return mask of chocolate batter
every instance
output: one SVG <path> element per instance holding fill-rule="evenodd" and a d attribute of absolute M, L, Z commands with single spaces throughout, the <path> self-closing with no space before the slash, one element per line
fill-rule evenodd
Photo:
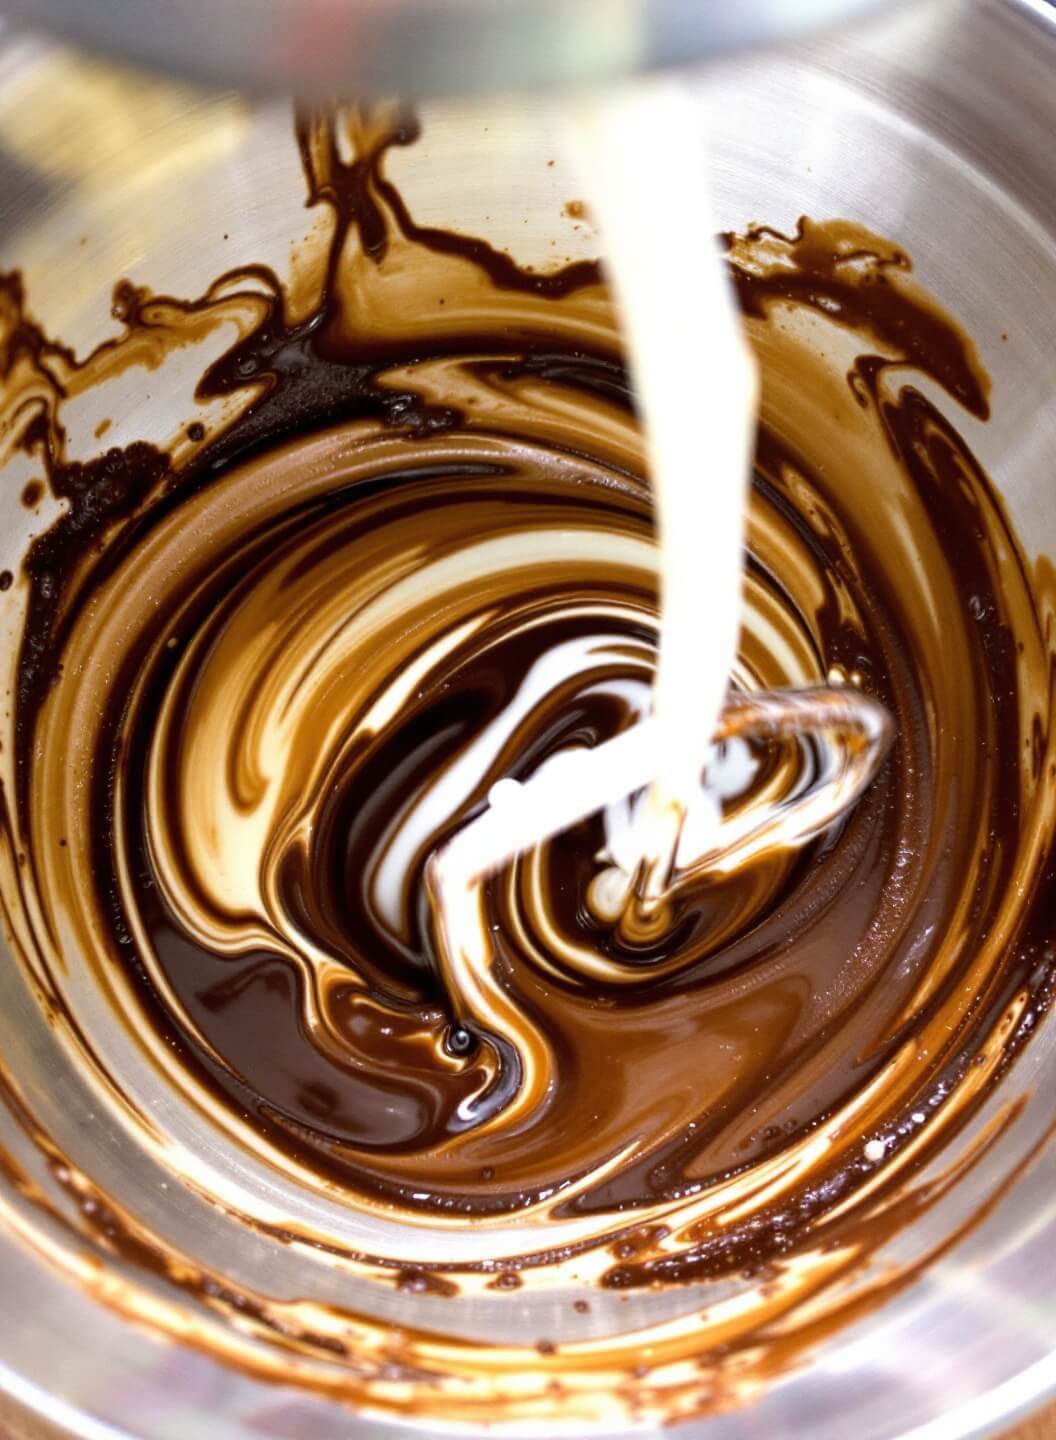
<path fill-rule="evenodd" d="M 224 275 L 195 303 L 116 286 L 121 335 L 81 361 L 33 324 L 17 275 L 2 282 L 4 414 L 65 510 L 28 550 L 15 722 L 17 786 L 6 802 L 16 952 L 85 1059 L 122 1091 L 71 996 L 89 983 L 121 1012 L 148 1061 L 227 1137 L 287 1173 L 391 1219 L 516 1217 L 524 1246 L 485 1265 L 401 1264 L 394 1283 L 440 1294 L 475 1281 L 508 1290 L 588 1253 L 596 1282 L 613 1289 L 761 1272 L 772 1296 L 719 1336 L 698 1321 L 688 1354 L 756 1343 L 755 1326 L 824 1291 L 834 1272 L 805 1262 L 839 1252 L 851 1266 L 928 1199 L 912 1178 L 965 1123 L 1050 1001 L 1054 803 L 1046 585 L 1026 567 L 997 497 L 945 409 L 986 420 L 988 382 L 970 341 L 917 287 L 906 255 L 858 226 L 839 222 L 727 237 L 729 262 L 763 372 L 763 406 L 746 557 L 746 611 L 734 687 L 854 684 L 889 707 L 898 735 L 879 778 L 846 821 L 798 853 L 777 852 L 674 898 L 649 936 L 598 918 L 588 898 L 607 844 L 604 816 L 562 834 L 489 884 L 497 1024 L 473 1026 L 439 974 L 422 870 L 438 844 L 483 807 L 491 783 L 612 736 L 646 711 L 656 648 L 655 554 L 639 436 L 604 281 L 592 262 L 532 274 L 481 240 L 418 225 L 385 172 L 385 153 L 417 138 L 411 117 L 389 113 L 298 119 L 309 203 L 330 216 L 322 255 L 306 243 L 292 282 L 258 266 Z M 101 378 L 235 323 L 239 338 L 201 375 L 197 400 L 230 402 L 225 420 L 186 417 L 179 435 L 70 461 L 61 406 Z M 107 1244 L 181 1285 L 190 1272 L 113 1205 Z M 757 744 L 754 794 L 796 769 L 787 746 Z M 257 1314 L 227 1288 L 209 1303 Z M 67 1168 L 79 1198 L 96 1192 Z"/>

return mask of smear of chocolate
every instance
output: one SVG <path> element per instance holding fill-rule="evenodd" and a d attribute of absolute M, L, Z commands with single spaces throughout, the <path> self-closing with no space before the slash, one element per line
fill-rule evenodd
<path fill-rule="evenodd" d="M 871 792 L 836 833 L 680 899 L 656 943 L 636 943 L 592 918 L 587 897 L 605 835 L 593 819 L 545 847 L 547 923 L 606 960 L 610 976 L 585 989 L 558 956 L 539 968 L 547 930 L 526 899 L 524 868 L 489 890 L 498 977 L 511 1002 L 547 1037 L 553 1070 L 537 1114 L 508 1136 L 503 1118 L 524 1077 L 522 1056 L 503 1036 L 468 1029 L 439 969 L 416 856 L 403 936 L 390 933 L 362 883 L 385 823 L 500 713 L 545 653 L 595 634 L 595 618 L 562 608 L 562 597 L 622 602 L 615 681 L 631 681 L 652 641 L 653 589 L 621 573 L 496 590 L 488 644 L 456 647 L 442 679 L 409 698 L 398 716 L 353 745 L 314 815 L 310 843 L 291 845 L 276 869 L 276 899 L 293 932 L 348 971 L 323 999 L 330 1039 L 305 1025 L 311 969 L 266 937 L 231 955 L 191 933 L 151 839 L 150 770 L 162 711 L 175 717 L 160 790 L 174 868 L 193 876 L 179 749 L 196 731 L 205 667 L 239 612 L 288 560 L 287 587 L 318 574 L 320 606 L 345 583 L 348 561 L 420 516 L 422 550 L 514 524 L 519 513 L 645 540 L 652 530 L 647 488 L 633 462 L 599 439 L 605 417 L 633 420 L 633 401 L 593 262 L 533 274 L 481 239 L 421 225 L 385 172 L 386 153 L 418 138 L 413 116 L 354 114 L 348 160 L 331 115 L 297 117 L 309 206 L 327 206 L 335 220 L 310 309 L 297 315 L 280 278 L 261 265 L 226 274 L 192 303 L 118 284 L 113 303 L 129 347 L 166 324 L 200 326 L 241 286 L 254 323 L 201 377 L 196 400 L 249 399 L 224 431 L 184 421 L 189 447 L 138 441 L 86 461 L 69 458 L 56 375 L 90 374 L 113 349 L 78 360 L 32 321 L 18 276 L 4 276 L 0 368 L 10 387 L 24 366 L 37 384 L 17 437 L 66 509 L 30 546 L 16 704 L 16 815 L 33 883 L 93 915 L 102 956 L 131 981 L 145 1024 L 224 1115 L 248 1120 L 260 1141 L 360 1202 L 471 1221 L 549 1204 L 553 1220 L 597 1216 L 612 1259 L 603 1282 L 611 1290 L 750 1274 L 772 1279 L 784 1258 L 820 1243 L 850 1243 L 968 1121 L 1050 1005 L 1054 970 L 1053 825 L 1041 787 L 1052 748 L 1049 692 L 1025 693 L 1026 676 L 1051 672 L 1040 585 L 1027 569 L 988 479 L 952 422 L 906 376 L 926 376 L 977 419 L 989 415 L 989 385 L 969 338 L 915 286 L 906 254 L 852 224 L 803 221 L 791 237 L 763 227 L 726 241 L 733 279 L 775 397 L 759 431 L 753 503 L 760 525 L 811 571 L 811 606 L 763 547 L 746 559 L 750 582 L 788 612 L 818 680 L 836 673 L 884 701 L 898 721 L 897 743 Z M 285 456 L 290 494 L 221 540 L 203 531 L 111 657 L 105 685 L 73 654 L 94 606 L 204 499 L 280 484 L 274 457 Z M 795 1184 L 739 1222 L 648 1223 L 652 1206 L 695 1203 L 728 1184 L 748 1195 L 762 1164 L 817 1133 L 919 1041 L 919 1051 L 863 1132 L 821 1154 Z M 853 335 L 856 355 L 842 383 L 848 414 L 784 416 L 783 342 L 771 321 L 792 309 Z M 519 728 L 502 770 L 525 775 L 560 749 L 602 742 L 629 722 L 613 693 L 570 687 Z M 84 831 L 67 835 L 65 795 L 40 756 L 77 687 L 98 686 Z M 438 308 L 393 311 L 364 330 L 359 302 L 408 254 L 445 285 L 416 297 Z M 542 395 L 582 418 L 578 433 L 523 433 L 502 407 L 475 413 L 478 394 Z M 919 576 L 891 567 L 885 529 L 897 504 L 928 562 Z M 315 437 L 347 436 L 349 456 L 323 485 L 306 457 Z M 393 1272 L 399 1291 L 451 1294 L 451 1282 L 423 1263 Z M 876 461 L 839 446 L 856 410 L 876 429 Z M 546 1254 L 487 1281 L 494 1291 L 515 1290 Z M 255 781 L 232 761 L 228 789 L 251 809 Z M 876 1133 L 884 1137 L 886 1181 L 862 1147 Z M 503 627 L 526 604 L 544 617 L 533 630 Z M 937 647 L 919 600 L 931 598 L 946 642 Z M 391 439 L 399 461 L 357 461 Z M 248 716 L 264 682 L 256 679 L 237 700 Z M 447 820 L 447 831 L 480 808 L 480 794 Z M 212 903 L 187 880 L 190 909 Z M 316 746 L 334 743 L 320 718 Z"/>

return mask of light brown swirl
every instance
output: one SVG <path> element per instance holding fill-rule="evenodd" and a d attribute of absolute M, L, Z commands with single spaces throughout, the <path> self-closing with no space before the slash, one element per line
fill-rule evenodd
<path fill-rule="evenodd" d="M 647 1343 L 658 1371 L 651 1414 L 679 1413 L 687 1365 L 714 1364 L 774 1323 L 841 1314 L 839 1284 L 916 1203 L 913 1174 L 957 1135 L 1049 997 L 1048 909 L 1054 825 L 1047 588 L 1026 567 L 999 501 L 959 433 L 914 381 L 921 375 L 977 419 L 986 415 L 986 382 L 971 346 L 915 285 L 901 253 L 856 227 L 836 223 L 731 239 L 730 263 L 763 373 L 763 411 L 746 555 L 745 619 L 731 684 L 737 695 L 833 682 L 881 702 L 895 717 L 897 740 L 861 806 L 802 850 L 758 845 L 675 886 L 652 918 L 600 902 L 619 827 L 615 810 L 569 828 L 483 885 L 489 966 L 445 968 L 423 882 L 429 859 L 483 807 L 493 782 L 578 758 L 645 715 L 656 655 L 656 572 L 648 484 L 606 294 L 593 264 L 533 276 L 479 241 L 418 227 L 383 172 L 386 147 L 414 139 L 406 118 L 352 121 L 344 160 L 330 118 L 300 125 L 311 200 L 332 214 L 323 255 L 307 253 L 290 293 L 264 268 L 226 275 L 194 304 L 118 289 L 126 334 L 80 364 L 31 324 L 14 278 L 4 288 L 5 443 L 31 456 L 65 507 L 26 557 L 15 722 L 2 751 L 8 808 L 3 883 L 18 964 L 54 1017 L 58 1045 L 90 1078 L 115 1129 L 199 1204 L 299 1260 L 297 1300 L 268 1295 L 107 1196 L 102 1240 L 100 1186 L 20 1107 L 19 1123 L 92 1209 L 83 1225 L 134 1273 L 108 1300 L 272 1376 L 296 1353 L 300 1384 L 353 1387 L 357 1403 L 451 1417 L 547 1414 L 546 1383 L 560 1372 L 585 1420 L 610 1417 L 630 1401 L 615 1388 Z M 557 1357 L 434 1333 L 399 1333 L 402 1379 L 383 1372 L 396 1332 L 340 1289 L 408 1273 L 479 1294 L 500 1275 L 544 1289 L 730 1282 L 701 1323 L 695 1301 L 647 1331 L 594 1343 L 584 1334 Z M 198 399 L 229 408 L 195 439 L 150 437 L 84 465 L 67 457 L 62 398 L 178 342 L 214 344 Z M 812 762 L 800 742 L 762 728 L 741 741 L 748 782 L 725 799 L 728 813 L 794 790 Z M 737 1282 L 765 1265 L 770 1288 Z"/>

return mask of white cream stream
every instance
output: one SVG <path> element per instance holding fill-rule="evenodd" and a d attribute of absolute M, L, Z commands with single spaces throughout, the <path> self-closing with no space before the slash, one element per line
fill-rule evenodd
<path fill-rule="evenodd" d="M 525 783 L 492 786 L 487 809 L 434 855 L 427 870 L 447 987 L 475 1020 L 506 1034 L 506 996 L 492 973 L 493 947 L 483 904 L 483 881 L 491 872 L 596 811 L 605 810 L 607 845 L 588 897 L 596 916 L 614 923 L 633 905 L 650 929 L 665 923 L 659 907 L 682 885 L 774 849 L 794 848 L 819 834 L 861 796 L 885 750 L 891 727 L 882 706 L 852 691 L 772 694 L 752 698 L 718 745 L 713 743 L 726 699 L 741 623 L 744 532 L 759 401 L 758 371 L 713 237 L 716 230 L 707 183 L 685 183 L 706 165 L 707 139 L 700 100 L 677 81 L 664 81 L 586 103 L 572 116 L 571 132 L 600 225 L 643 421 L 659 536 L 661 629 L 652 705 L 633 726 L 595 748 L 555 755 Z M 504 738 L 538 697 L 534 672 L 502 718 L 445 777 L 392 845 L 380 872 L 395 906 L 407 861 L 437 820 L 435 801 L 448 800 L 448 815 L 492 764 Z M 818 754 L 792 793 L 764 792 L 724 818 L 723 803 L 749 791 L 754 768 L 744 736 L 811 736 Z M 526 1045 L 523 1022 L 519 1027 L 525 1079 L 504 1118 L 509 1124 L 528 1103 L 541 1040 Z M 557 670 L 576 657 L 554 651 L 544 661 L 550 685 Z M 666 253 L 658 260 L 658 217 L 662 217 Z M 710 437 L 706 469 L 698 441 L 702 432 Z"/>
<path fill-rule="evenodd" d="M 804 843 L 859 796 L 874 767 L 833 758 L 806 824 L 798 806 L 747 817 L 721 842 L 722 800 L 746 790 L 745 755 L 735 744 L 717 749 L 712 743 L 735 658 L 742 608 L 742 560 L 747 500 L 758 412 L 759 377 L 724 266 L 714 244 L 715 224 L 707 179 L 706 113 L 700 97 L 679 80 L 663 80 L 579 102 L 567 122 L 600 227 L 643 421 L 655 503 L 660 553 L 661 629 L 651 717 L 567 764 L 551 761 L 526 785 L 509 789 L 451 843 L 433 868 L 433 882 L 448 916 L 442 925 L 455 949 L 463 949 L 456 891 L 476 910 L 475 883 L 514 857 L 606 806 L 611 868 L 598 877 L 592 897 L 611 916 L 633 897 L 654 908 L 682 874 L 698 870 L 705 855 L 718 865 L 728 844 L 741 853 L 747 836 L 787 845 Z M 436 821 L 431 814 L 409 819 L 380 871 L 394 898 L 407 855 Z M 842 717 L 878 751 L 886 727 L 855 694 L 841 701 Z M 466 761 L 482 772 L 502 741 L 500 734 L 484 737 Z M 461 798 L 457 766 L 431 799 Z M 802 725 L 827 727 L 826 718 L 807 707 L 792 707 Z M 502 720 L 507 731 L 517 722 L 517 703 Z M 709 436 L 707 469 L 698 442 L 702 432 Z M 659 262 L 657 240 L 661 217 L 665 249 Z"/>

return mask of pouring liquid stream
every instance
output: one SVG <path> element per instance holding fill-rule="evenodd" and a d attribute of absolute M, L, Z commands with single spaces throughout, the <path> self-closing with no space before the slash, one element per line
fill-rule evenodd
<path fill-rule="evenodd" d="M 646 903 L 659 901 L 674 871 L 680 835 L 691 816 L 703 842 L 719 822 L 718 804 L 706 783 L 708 749 L 725 696 L 740 626 L 745 515 L 758 409 L 759 379 L 723 265 L 714 250 L 715 225 L 708 184 L 706 118 L 700 99 L 678 81 L 597 97 L 576 116 L 575 137 L 604 240 L 610 276 L 623 326 L 634 388 L 644 417 L 660 546 L 661 629 L 652 707 L 658 730 L 651 782 L 633 817 L 633 844 L 624 861 Z M 658 264 L 658 227 L 662 222 L 669 254 Z M 709 436 L 710 461 L 705 473 L 699 435 Z"/>
<path fill-rule="evenodd" d="M 721 257 L 707 183 L 686 183 L 686 176 L 699 175 L 708 149 L 702 97 L 677 81 L 662 81 L 581 102 L 567 119 L 592 205 L 600 225 L 646 435 L 659 539 L 661 622 L 651 716 L 593 749 L 551 759 L 525 782 L 506 781 L 492 788 L 488 809 L 434 855 L 426 873 L 435 908 L 448 985 L 470 1010 L 489 956 L 480 900 L 481 880 L 524 852 L 607 806 L 610 868 L 601 872 L 590 892 L 594 908 L 611 920 L 630 904 L 648 916 L 679 882 L 734 865 L 759 846 L 798 846 L 819 833 L 855 802 L 874 775 L 892 734 L 884 707 L 853 690 L 825 689 L 727 698 L 741 618 L 745 524 L 759 400 L 758 375 Z M 778 804 L 762 804 L 730 826 L 723 821 L 721 799 L 738 788 L 721 772 L 728 742 L 810 736 L 817 744 L 810 775 Z M 658 258 L 658 217 L 663 219 L 664 255 Z M 707 470 L 700 449 L 700 434 L 708 435 Z"/>

